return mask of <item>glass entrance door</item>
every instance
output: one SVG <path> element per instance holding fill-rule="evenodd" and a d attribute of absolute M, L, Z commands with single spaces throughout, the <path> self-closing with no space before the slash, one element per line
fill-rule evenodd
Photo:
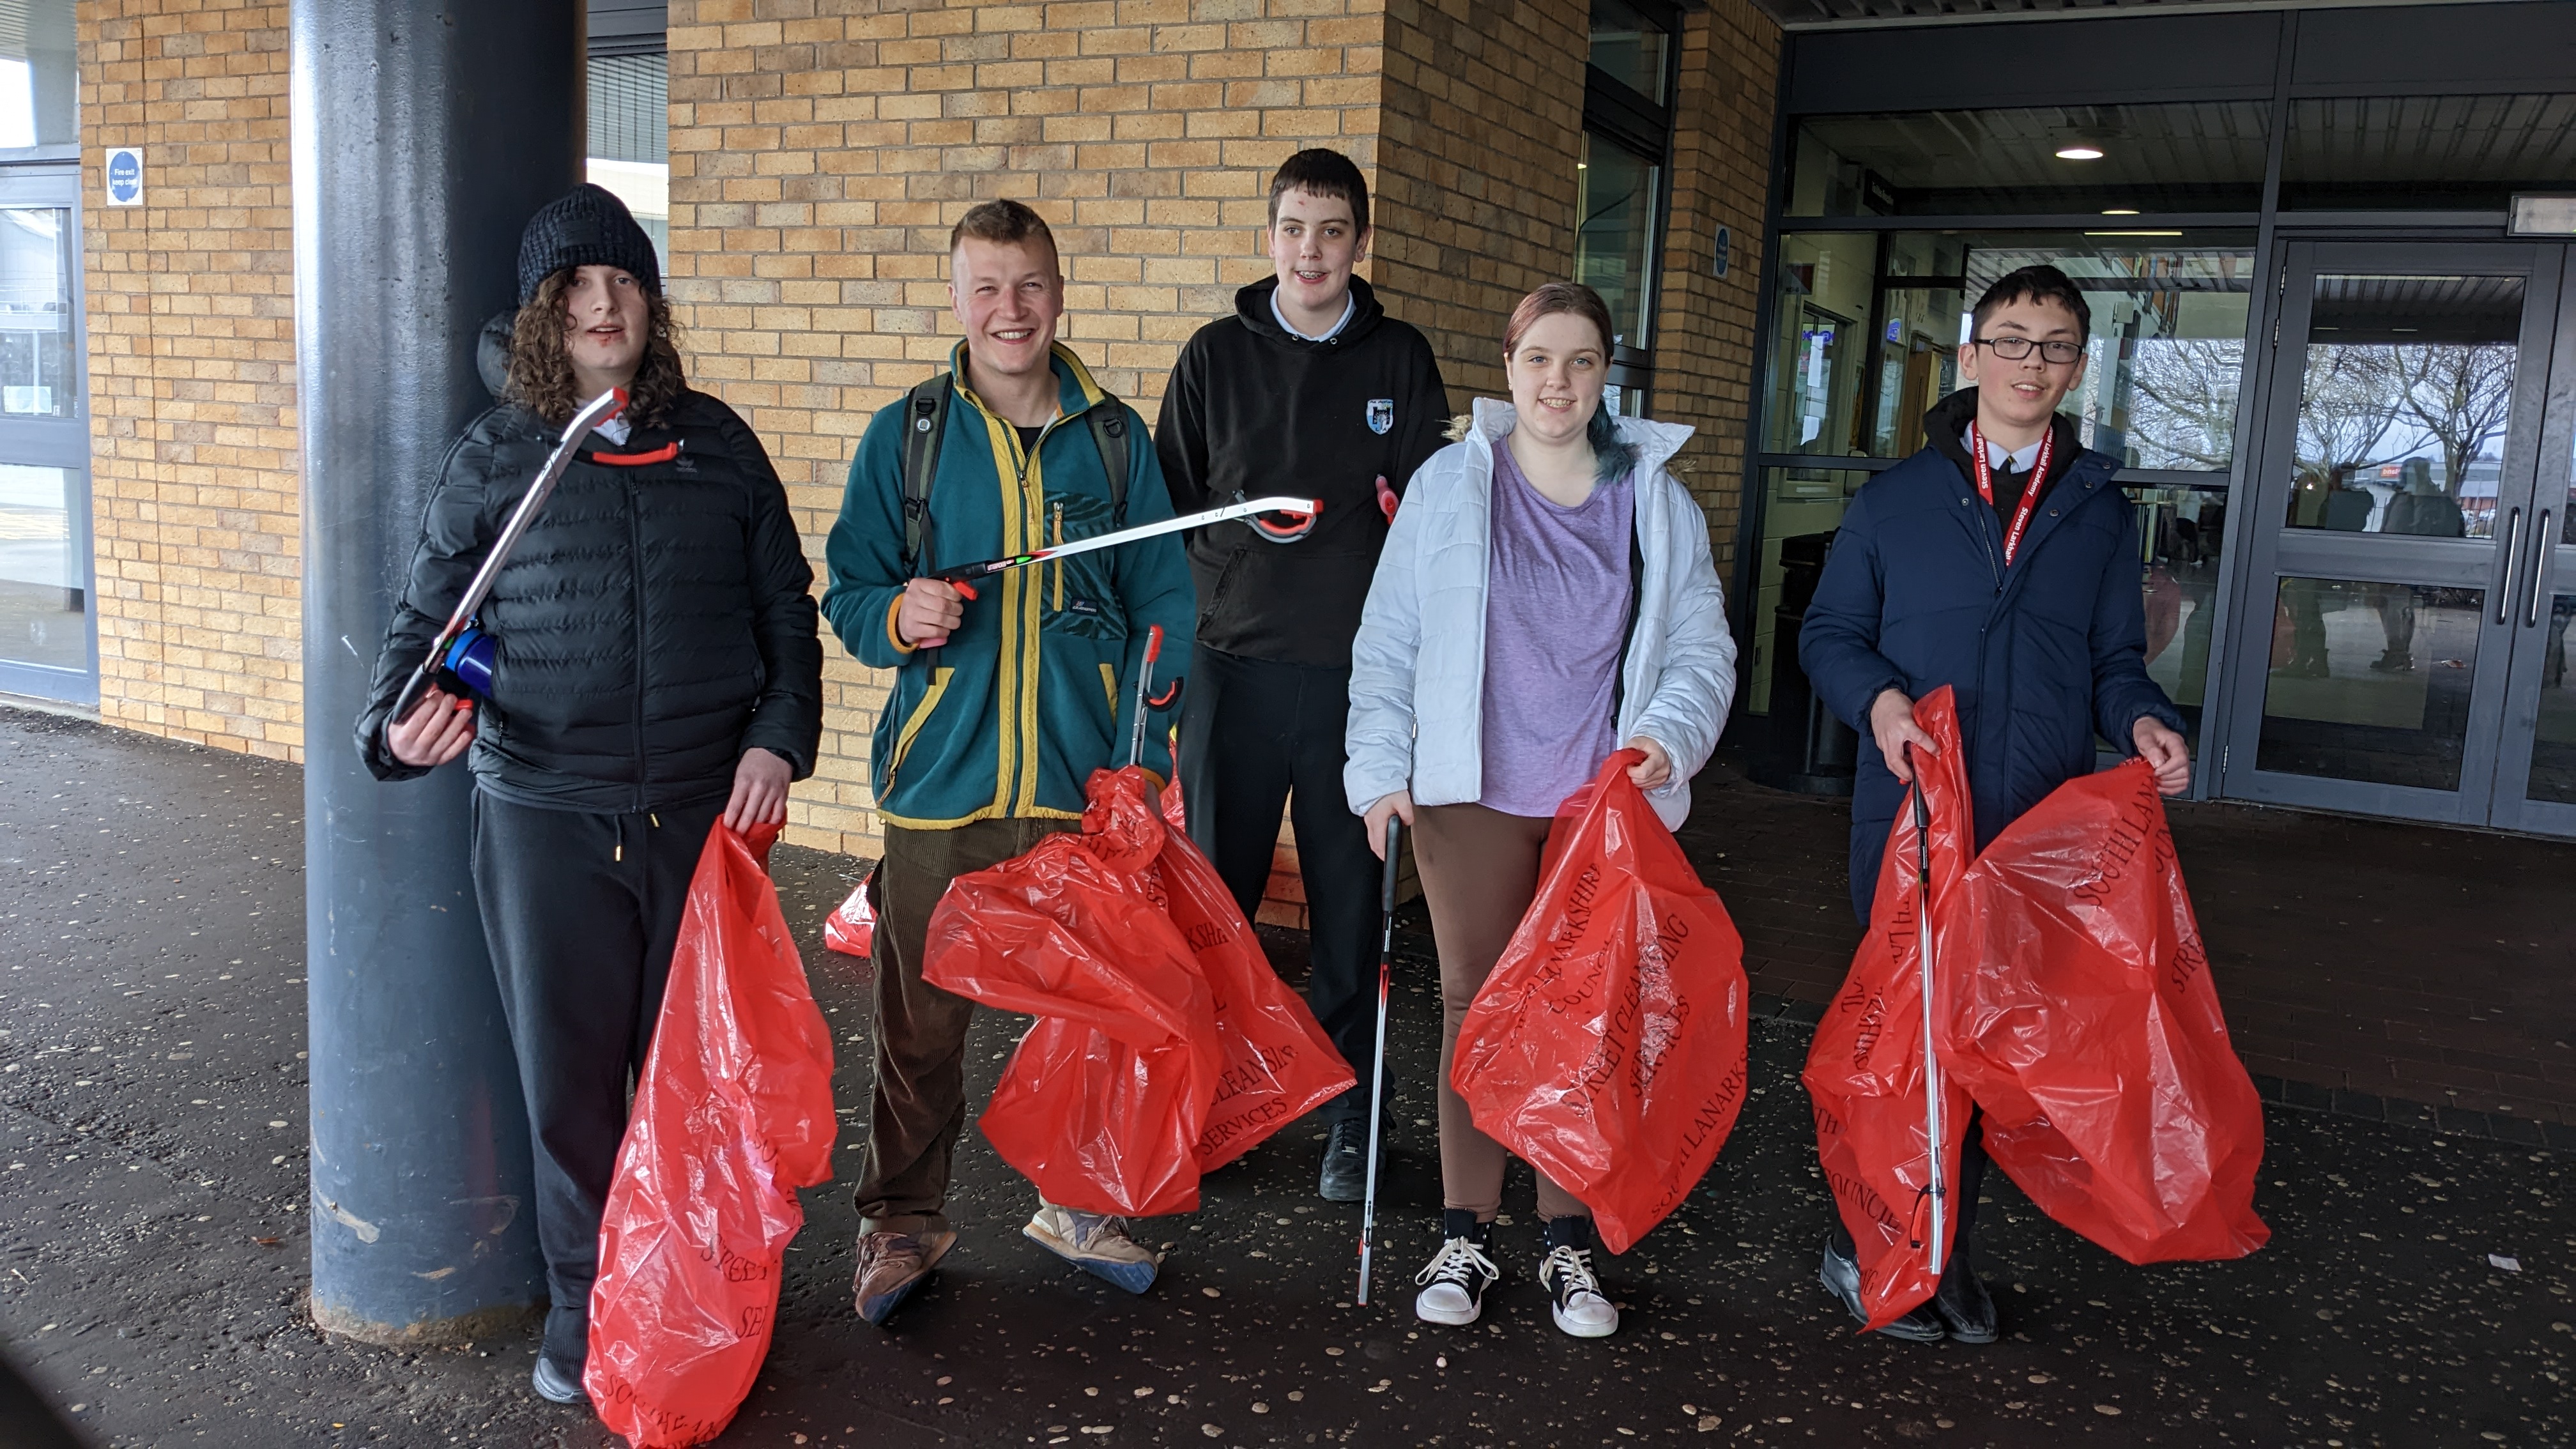
<path fill-rule="evenodd" d="M 2255 479 L 2251 606 L 2238 615 L 2236 707 L 2224 753 L 2224 791 L 2240 798 L 2463 823 L 2553 828 L 2521 807 L 2526 785 L 2567 793 L 2565 829 L 2576 830 L 2576 702 L 2564 683 L 2542 684 L 2547 640 L 2564 637 L 2563 604 L 2535 577 L 2559 550 L 2540 535 L 2567 536 L 2569 373 L 2559 339 L 2566 283 L 2564 248 L 2551 245 L 2300 243 L 2288 244 L 2265 428 Z"/>
<path fill-rule="evenodd" d="M 88 471 L 89 445 L 79 291 L 77 171 L 39 172 L 14 167 L 0 177 L 0 691 L 86 704 L 97 701 Z"/>

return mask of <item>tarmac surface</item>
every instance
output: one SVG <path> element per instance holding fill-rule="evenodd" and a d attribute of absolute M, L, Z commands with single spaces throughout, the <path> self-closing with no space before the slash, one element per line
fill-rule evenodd
<path fill-rule="evenodd" d="M 2272 1244 L 2240 1263 L 2130 1268 L 2046 1221 L 1994 1173 L 1981 1261 L 2003 1311 L 2004 1341 L 1983 1349 L 1860 1338 L 1813 1278 L 1829 1215 L 1797 1073 L 1808 1033 L 1791 1012 L 1757 1020 L 1746 1113 L 1702 1188 L 1656 1232 L 1603 1270 L 1625 1317 L 1615 1338 L 1580 1343 L 1548 1325 L 1527 1174 L 1516 1167 L 1498 1237 L 1505 1276 L 1473 1329 L 1438 1329 L 1410 1317 L 1411 1276 L 1435 1245 L 1436 1157 L 1428 1092 L 1436 1017 L 1426 937 L 1408 933 L 1393 1020 L 1399 1089 L 1373 1305 L 1353 1306 L 1357 1211 L 1313 1196 L 1317 1134 L 1295 1127 L 1209 1180 L 1200 1212 L 1137 1226 L 1172 1249 L 1157 1287 L 1134 1298 L 1068 1268 L 1017 1233 L 1034 1195 L 970 1129 L 958 1165 L 959 1247 L 884 1333 L 851 1312 L 854 1173 L 869 1081 L 865 965 L 822 950 L 819 929 L 860 863 L 783 846 L 772 863 L 838 1048 L 842 1180 L 805 1193 L 808 1228 L 790 1253 L 776 1347 L 724 1445 L 1591 1445 L 2559 1445 L 2576 1442 L 2576 1186 L 2563 1153 L 2414 1126 L 2274 1108 L 2261 1196 Z M 542 1404 L 527 1391 L 534 1332 L 457 1349 L 400 1352 L 322 1338 L 299 1308 L 307 1277 L 300 779 L 295 768 L 0 708 L 0 1346 L 103 1444 L 600 1446 L 614 1442 L 585 1412 Z M 1758 950 L 1804 920 L 1829 956 L 1841 879 L 1768 885 L 1739 841 L 1694 849 Z M 1019 1023 L 984 1012 L 970 1053 L 976 1092 L 989 1091 Z M 1297 937 L 1264 933 L 1282 970 L 1301 974 Z M 1821 861 L 1840 849 L 1830 833 L 1801 847 Z"/>

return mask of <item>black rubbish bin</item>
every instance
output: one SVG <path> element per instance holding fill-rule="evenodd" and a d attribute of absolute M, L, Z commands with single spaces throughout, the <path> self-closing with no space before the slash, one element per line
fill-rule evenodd
<path fill-rule="evenodd" d="M 1770 667 L 1770 739 L 1768 751 L 1749 765 L 1748 773 L 1755 782 L 1775 788 L 1825 796 L 1850 796 L 1854 787 L 1859 737 L 1816 699 L 1798 659 L 1800 633 L 1805 613 L 1813 599 L 1834 533 L 1814 533 L 1781 539 L 1782 595 L 1775 613 L 1774 644 Z"/>

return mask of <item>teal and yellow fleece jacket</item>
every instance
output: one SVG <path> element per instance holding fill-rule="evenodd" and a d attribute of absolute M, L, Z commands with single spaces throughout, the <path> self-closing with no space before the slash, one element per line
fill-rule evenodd
<path fill-rule="evenodd" d="M 950 642 L 936 650 L 905 648 L 892 627 L 905 581 L 902 464 L 905 403 L 900 399 L 873 417 L 851 466 L 841 511 L 829 535 L 823 613 L 851 654 L 864 666 L 895 670 L 895 681 L 873 734 L 870 772 L 878 813 L 890 825 L 936 830 L 994 818 L 1079 818 L 1091 772 L 1127 763 L 1136 678 L 1151 625 L 1166 635 L 1151 688 L 1157 695 L 1188 670 L 1195 592 L 1178 534 L 1010 571 L 980 584 Z M 1143 420 L 1098 385 L 1070 349 L 1053 350 L 1061 412 L 1031 448 L 965 384 L 963 344 L 951 356 L 956 395 L 948 412 L 919 574 L 1171 517 L 1171 500 Z M 1114 519 L 1106 471 L 1085 413 L 1096 406 L 1123 409 L 1130 441 L 1123 522 Z M 1149 722 L 1143 765 L 1169 779 L 1171 767 L 1165 729 Z"/>

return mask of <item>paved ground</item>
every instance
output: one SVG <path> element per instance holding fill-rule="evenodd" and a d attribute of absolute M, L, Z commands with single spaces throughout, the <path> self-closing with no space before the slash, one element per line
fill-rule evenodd
<path fill-rule="evenodd" d="M 971 1133 L 961 1160 L 961 1249 L 887 1336 L 856 1321 L 847 1301 L 853 1211 L 840 1183 L 808 1193 L 809 1229 L 790 1257 L 777 1351 L 727 1444 L 1623 1444 L 1633 1439 L 1718 1445 L 2550 1445 L 2576 1442 L 2576 1183 L 2560 1153 L 2289 1109 L 2273 1113 L 2263 1197 L 2274 1244 L 2241 1264 L 2130 1269 L 2038 1218 L 1998 1175 L 1986 1268 L 2002 1302 L 2007 1339 L 1982 1351 L 1855 1338 L 1812 1280 L 1813 1248 L 1829 1221 L 1796 1076 L 1806 1029 L 1784 1015 L 1756 1027 L 1753 1098 L 1716 1169 L 1681 1213 L 1606 1271 L 1627 1315 L 1619 1337 L 1587 1345 L 1554 1334 L 1532 1281 L 1536 1227 L 1520 1217 L 1502 1230 L 1507 1278 L 1476 1330 L 1429 1330 L 1405 1312 L 1436 1198 L 1427 1097 L 1401 1098 L 1379 1307 L 1350 1306 L 1354 1212 L 1311 1197 L 1312 1143 L 1295 1130 L 1211 1181 L 1201 1213 L 1144 1226 L 1175 1247 L 1163 1283 L 1139 1300 L 1069 1271 L 1015 1234 L 1030 1194 Z M 321 1340 L 297 1310 L 305 1272 L 299 782 L 293 769 L 0 709 L 0 1343 L 104 1442 L 122 1445 L 605 1445 L 597 1425 L 527 1395 L 532 1336 L 415 1354 Z M 1731 842 L 1694 837 L 1705 873 L 1730 896 L 1765 975 L 1850 928 L 1816 903 L 1835 834 L 1748 798 Z M 865 1102 L 863 968 L 819 949 L 819 920 L 845 889 L 851 861 L 782 848 L 780 885 L 841 1047 L 844 1104 Z M 1432 1037 L 1427 967 L 1415 967 L 1398 999 L 1396 1051 L 1420 1084 Z M 1014 1023 L 988 1013 L 972 1052 L 982 1087 L 998 1072 Z M 1295 939 L 1271 942 L 1293 972 Z M 1527 1212 L 1525 1174 L 1507 1200 Z"/>

